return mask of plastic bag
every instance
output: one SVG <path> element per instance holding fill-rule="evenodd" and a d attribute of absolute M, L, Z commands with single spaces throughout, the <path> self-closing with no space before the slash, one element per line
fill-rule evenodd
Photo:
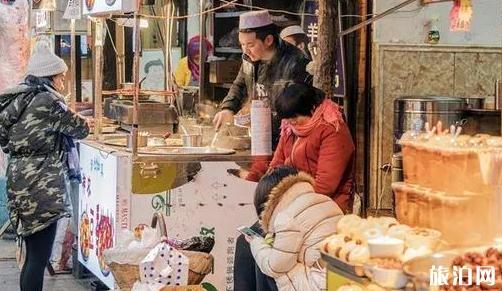
<path fill-rule="evenodd" d="M 152 249 L 140 264 L 140 279 L 142 283 L 155 284 L 157 283 L 165 285 L 183 286 L 188 284 L 189 260 L 186 256 L 169 245 L 168 243 L 162 242 Z"/>
<path fill-rule="evenodd" d="M 131 230 L 121 230 L 117 235 L 117 243 L 113 248 L 107 249 L 104 252 L 105 260 L 108 264 L 112 262 L 120 264 L 127 264 L 138 265 L 161 240 L 160 234 L 156 230 L 146 226 L 142 231 L 141 239 L 139 241 Z"/>

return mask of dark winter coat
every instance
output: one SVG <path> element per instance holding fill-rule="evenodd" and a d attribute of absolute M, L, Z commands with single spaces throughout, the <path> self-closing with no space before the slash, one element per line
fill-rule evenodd
<path fill-rule="evenodd" d="M 7 171 L 7 179 L 8 205 L 12 221 L 18 226 L 18 235 L 28 236 L 49 226 L 63 216 L 69 216 L 63 200 L 67 193 L 65 177 L 67 170 L 67 163 L 63 147 L 63 135 L 78 139 L 85 138 L 89 133 L 89 128 L 85 120 L 68 109 L 64 102 L 56 92 L 47 88 L 30 86 L 23 84 L 10 90 L 0 97 L 0 104 L 4 104 L 6 99 L 16 97 L 0 112 L 0 145 L 3 151 L 10 155 Z"/>
<path fill-rule="evenodd" d="M 283 88 L 286 81 L 292 81 L 312 83 L 312 76 L 306 72 L 306 66 L 310 61 L 300 49 L 281 40 L 278 45 L 276 53 L 272 59 L 268 62 L 264 61 L 252 62 L 247 55 L 243 54 L 243 61 L 240 70 L 227 95 L 220 105 L 221 109 L 227 109 L 236 113 L 242 109 L 252 96 L 257 97 L 268 97 L 272 106 L 274 96 Z M 274 148 L 278 141 L 279 135 L 280 120 L 277 118 L 273 118 L 273 140 Z"/>

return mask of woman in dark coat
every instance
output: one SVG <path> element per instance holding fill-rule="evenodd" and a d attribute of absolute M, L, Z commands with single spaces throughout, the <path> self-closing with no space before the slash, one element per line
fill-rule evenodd
<path fill-rule="evenodd" d="M 64 77 L 67 70 L 66 64 L 51 51 L 49 41 L 41 38 L 35 45 L 28 67 L 27 76 L 22 84 L 0 95 L 0 145 L 5 153 L 9 153 L 9 164 L 7 170 L 7 179 L 8 205 L 12 222 L 17 228 L 17 232 L 26 242 L 26 260 L 21 273 L 20 286 L 22 291 L 31 291 L 42 290 L 44 270 L 50 257 L 58 220 L 63 217 L 71 216 L 65 207 L 64 199 L 67 194 L 67 173 L 79 166 L 75 162 L 78 157 L 72 149 L 73 139 L 84 139 L 89 133 L 89 127 L 86 121 L 67 107 L 60 93 L 64 88 Z"/>

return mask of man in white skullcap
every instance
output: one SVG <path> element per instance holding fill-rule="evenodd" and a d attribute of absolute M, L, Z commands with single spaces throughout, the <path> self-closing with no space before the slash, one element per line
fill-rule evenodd
<path fill-rule="evenodd" d="M 278 27 L 272 21 L 268 10 L 259 10 L 241 14 L 239 24 L 239 39 L 243 52 L 243 62 L 239 73 L 227 95 L 220 106 L 221 110 L 215 117 L 213 122 L 217 129 L 226 122 L 233 123 L 233 116 L 252 98 L 269 99 L 271 105 L 275 94 L 284 83 L 283 81 L 312 82 L 312 76 L 307 73 L 305 69 L 310 60 L 299 49 L 280 39 Z M 273 148 L 277 145 L 279 137 L 279 130 L 280 120 L 274 119 L 272 128 L 273 134 L 272 138 Z"/>
<path fill-rule="evenodd" d="M 292 25 L 283 29 L 280 34 L 281 39 L 295 46 L 304 52 L 306 56 L 310 59 L 311 58 L 307 48 L 308 46 L 309 40 L 307 36 L 300 25 Z"/>
<path fill-rule="evenodd" d="M 260 10 L 241 14 L 239 24 L 239 40 L 243 53 L 243 61 L 239 73 L 227 95 L 220 106 L 221 110 L 215 117 L 213 121 L 217 129 L 224 123 L 233 123 L 233 116 L 238 112 L 252 99 L 268 100 L 273 107 L 275 95 L 283 88 L 286 81 L 305 82 L 311 84 L 313 77 L 306 72 L 306 66 L 310 61 L 300 49 L 280 39 L 278 27 L 272 22 L 271 17 L 267 10 Z M 255 264 L 249 245 L 242 236 L 237 239 L 234 268 L 234 290 L 245 291 L 249 290 L 258 291 L 265 291 L 278 290 L 274 279 L 263 274 Z M 233 174 L 249 180 L 257 181 L 261 176 L 254 173 L 265 173 L 268 167 L 268 161 L 253 160 L 250 172 L 235 169 L 231 169 Z M 272 146 L 274 150 L 279 140 L 280 126 L 280 120 L 275 114 L 272 118 Z M 252 226 L 253 230 L 259 232 L 260 228 L 258 223 Z"/>

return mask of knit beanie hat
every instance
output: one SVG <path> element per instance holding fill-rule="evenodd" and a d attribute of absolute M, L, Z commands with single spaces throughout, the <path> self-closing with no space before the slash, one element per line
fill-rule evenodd
<path fill-rule="evenodd" d="M 56 75 L 67 72 L 68 68 L 63 59 L 55 55 L 51 48 L 50 42 L 46 35 L 38 38 L 35 44 L 28 64 L 27 75 L 32 75 L 38 77 L 47 77 Z"/>

